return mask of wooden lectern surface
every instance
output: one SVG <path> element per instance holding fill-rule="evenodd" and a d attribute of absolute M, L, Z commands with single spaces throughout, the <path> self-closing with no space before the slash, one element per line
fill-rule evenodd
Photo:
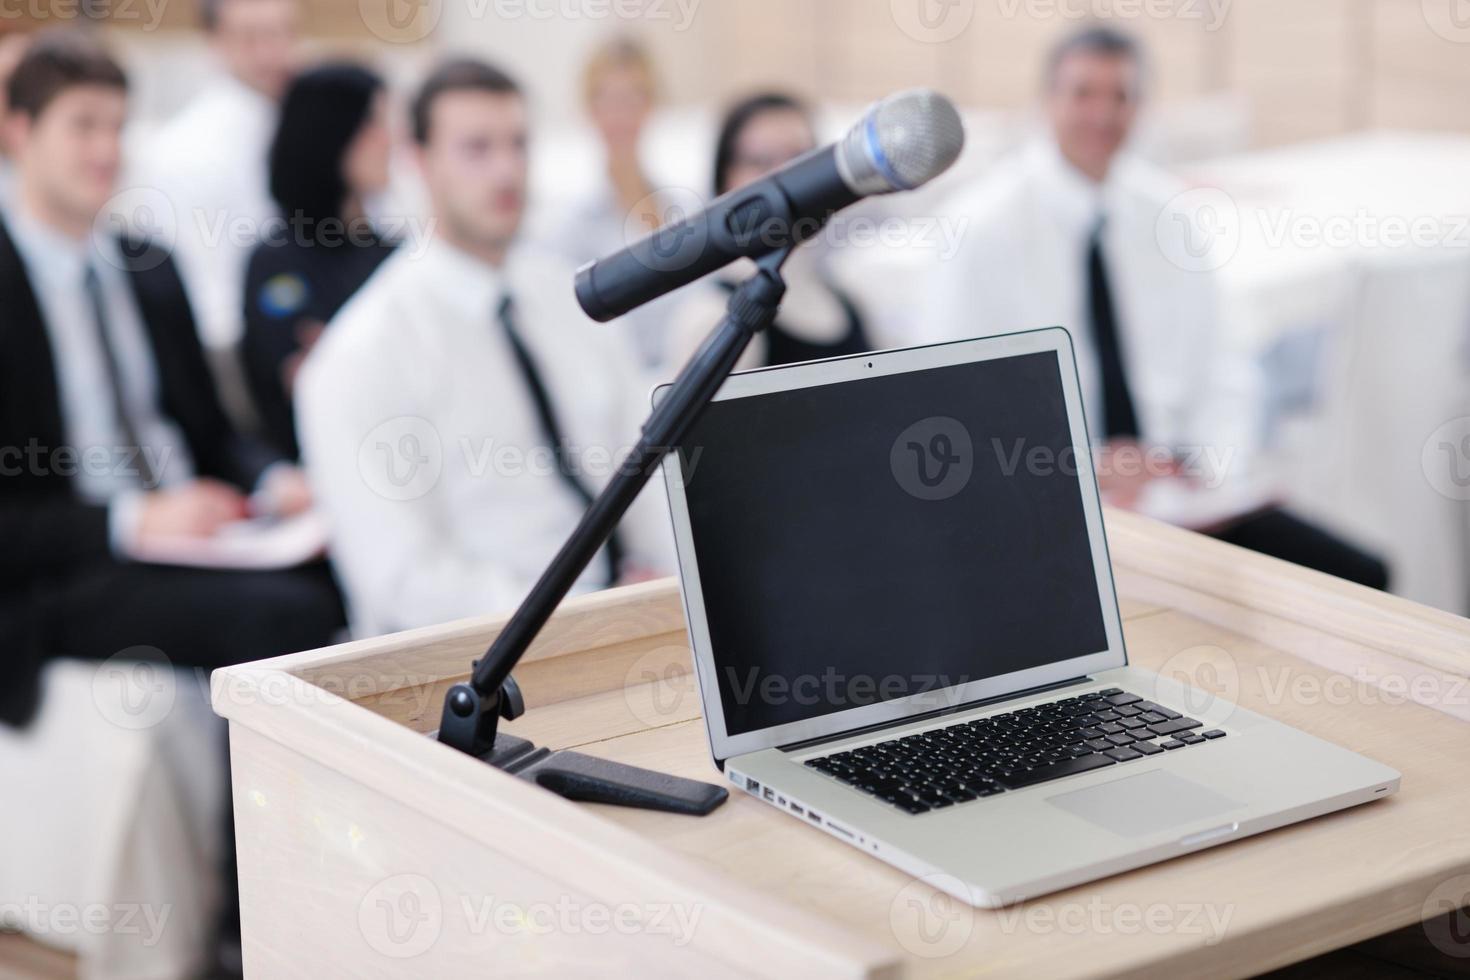
<path fill-rule="evenodd" d="M 428 740 L 444 693 L 493 637 L 503 619 L 474 620 L 216 671 L 214 704 L 230 725 L 247 976 L 708 976 L 1246 976 L 1442 914 L 1470 897 L 1470 622 L 1135 517 L 1110 512 L 1108 528 L 1131 660 L 1389 764 L 1404 774 L 1395 797 L 995 911 L 972 909 L 741 792 L 708 818 L 696 818 L 569 803 Z M 505 729 L 545 744 L 711 781 L 723 778 L 709 758 L 676 585 L 662 581 L 568 602 L 516 673 L 531 710 Z"/>

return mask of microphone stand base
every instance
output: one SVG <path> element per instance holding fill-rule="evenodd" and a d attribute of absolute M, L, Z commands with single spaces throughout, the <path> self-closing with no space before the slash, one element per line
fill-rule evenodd
<path fill-rule="evenodd" d="M 553 751 L 522 738 L 502 733 L 496 736 L 494 748 L 476 757 L 487 764 L 573 801 L 601 803 L 689 815 L 705 816 L 725 802 L 729 795 L 724 787 L 635 767 L 567 750 Z"/>

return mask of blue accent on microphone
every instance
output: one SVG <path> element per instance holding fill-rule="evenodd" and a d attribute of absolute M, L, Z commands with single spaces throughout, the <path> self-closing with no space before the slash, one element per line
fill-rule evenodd
<path fill-rule="evenodd" d="M 910 189 L 909 185 L 894 173 L 884 153 L 876 131 L 876 120 L 873 113 L 865 122 L 864 131 L 869 151 L 875 165 L 892 186 L 897 189 Z"/>

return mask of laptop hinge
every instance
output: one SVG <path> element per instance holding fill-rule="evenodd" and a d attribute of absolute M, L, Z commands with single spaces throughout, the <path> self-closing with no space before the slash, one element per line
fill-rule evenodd
<path fill-rule="evenodd" d="M 1081 676 L 1065 680 L 1002 695 L 957 704 L 906 717 L 775 747 L 781 751 L 791 752 L 884 730 L 896 728 L 931 719 L 970 710 L 979 707 L 1016 700 L 1092 681 L 1089 677 Z"/>

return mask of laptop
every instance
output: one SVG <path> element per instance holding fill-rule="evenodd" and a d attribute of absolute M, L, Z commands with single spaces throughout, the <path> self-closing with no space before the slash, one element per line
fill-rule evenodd
<path fill-rule="evenodd" d="M 972 905 L 994 908 L 1395 793 L 1401 775 L 1382 764 L 1128 662 L 1070 336 L 1051 329 L 744 372 L 731 376 L 665 467 L 693 657 L 713 758 L 735 787 Z"/>

